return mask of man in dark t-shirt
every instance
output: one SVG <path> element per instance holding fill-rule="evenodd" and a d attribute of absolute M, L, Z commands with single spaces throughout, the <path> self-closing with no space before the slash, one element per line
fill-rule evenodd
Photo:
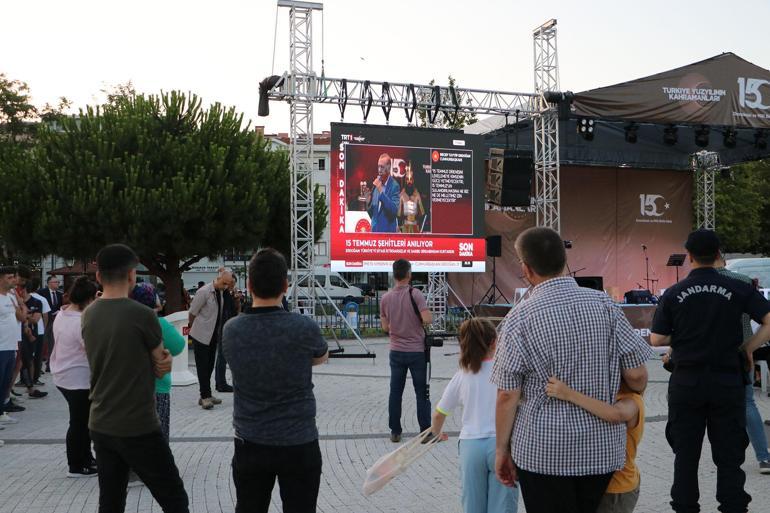
<path fill-rule="evenodd" d="M 171 356 L 162 346 L 161 328 L 154 311 L 127 297 L 136 282 L 137 257 L 128 246 L 116 244 L 104 247 L 97 256 L 97 279 L 103 287 L 103 295 L 85 310 L 82 316 L 82 333 L 91 374 L 89 429 L 96 453 L 100 491 L 99 513 L 124 512 L 129 471 L 133 470 L 146 485 L 165 512 L 188 513 L 188 499 L 168 443 L 161 430 L 155 407 L 155 378 L 170 372 Z"/>
<path fill-rule="evenodd" d="M 693 269 L 687 277 L 667 290 L 661 298 L 653 320 L 651 342 L 653 346 L 671 346 L 674 354 L 674 365 L 668 388 L 668 419 L 666 437 L 675 455 L 671 502 L 672 510 L 679 512 L 699 511 L 698 471 L 704 435 L 708 433 L 713 460 L 717 468 L 717 499 L 723 512 L 745 512 L 752 497 L 744 491 L 745 475 L 742 468 L 747 445 L 745 398 L 746 355 L 770 338 L 770 303 L 749 284 L 718 273 L 714 264 L 720 259 L 719 240 L 714 231 L 702 229 L 690 233 L 685 246 Z M 744 313 L 762 325 L 757 334 L 745 342 L 741 321 Z"/>
<path fill-rule="evenodd" d="M 295 313 L 288 312 L 282 308 L 282 299 L 288 287 L 286 260 L 279 252 L 266 248 L 255 255 L 249 265 L 249 285 L 253 298 L 252 307 L 225 324 L 223 336 L 223 350 L 233 374 L 235 446 L 232 467 L 237 499 L 236 512 L 267 511 L 276 477 L 279 482 L 284 511 L 299 513 L 315 513 L 322 463 L 315 418 L 316 408 L 312 379 L 312 367 L 328 360 L 328 345 L 314 321 Z"/>
<path fill-rule="evenodd" d="M 27 318 L 22 324 L 22 329 L 21 340 L 19 347 L 22 362 L 22 366 L 20 374 L 22 383 L 27 387 L 28 396 L 34 399 L 46 397 L 48 393 L 35 389 L 35 350 L 37 345 L 38 337 L 43 335 L 38 333 L 38 323 L 42 316 L 43 307 L 42 302 L 31 295 L 35 288 L 31 282 L 27 282 L 21 290 L 22 293 L 21 298 L 27 308 Z"/>

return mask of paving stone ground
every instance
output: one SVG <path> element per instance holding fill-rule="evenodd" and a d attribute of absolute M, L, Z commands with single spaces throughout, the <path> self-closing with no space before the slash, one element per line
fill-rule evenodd
<path fill-rule="evenodd" d="M 387 438 L 388 352 L 386 340 L 367 341 L 378 357 L 374 360 L 333 359 L 327 364 L 316 368 L 314 378 L 324 467 L 317 511 L 324 513 L 396 512 L 461 512 L 456 437 L 438 445 L 382 490 L 369 498 L 362 496 L 361 489 L 366 469 L 382 455 L 396 448 Z M 96 479 L 67 479 L 64 441 L 68 419 L 65 400 L 50 383 L 43 388 L 51 393 L 46 399 L 25 401 L 28 411 L 14 415 L 21 421 L 0 432 L 0 436 L 7 444 L 0 449 L 0 513 L 91 513 L 97 510 L 98 488 Z M 232 395 L 220 394 L 224 404 L 210 411 L 203 411 L 197 405 L 197 386 L 174 388 L 172 392 L 171 446 L 190 498 L 191 510 L 196 513 L 233 512 L 235 491 L 231 481 L 232 433 Z M 673 455 L 665 440 L 666 392 L 667 374 L 654 359 L 649 364 L 651 381 L 645 397 L 647 422 L 638 460 L 642 475 L 642 492 L 636 512 L 653 513 L 668 511 L 669 491 L 672 475 Z M 434 405 L 456 368 L 458 346 L 450 341 L 444 348 L 434 349 L 431 395 Z M 752 512 L 770 512 L 770 476 L 761 476 L 750 447 L 746 455 L 747 490 L 753 497 Z M 716 470 L 710 460 L 708 442 L 704 446 L 700 474 L 702 512 L 716 512 L 715 491 Z M 141 513 L 162 511 L 146 488 L 131 488 L 128 493 L 126 511 Z M 404 396 L 404 430 L 413 433 L 417 431 L 413 389 L 408 384 Z M 755 392 L 762 418 L 770 418 L 770 399 Z M 281 512 L 277 488 L 270 512 Z M 446 429 L 454 433 L 459 429 L 451 416 Z M 348 345 L 348 352 L 360 351 L 355 345 Z M 51 381 L 47 374 L 42 381 Z"/>

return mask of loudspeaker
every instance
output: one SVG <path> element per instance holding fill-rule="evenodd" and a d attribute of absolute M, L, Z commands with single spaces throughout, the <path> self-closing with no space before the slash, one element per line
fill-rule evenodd
<path fill-rule="evenodd" d="M 582 287 L 600 291 L 604 291 L 603 284 L 603 276 L 584 276 L 582 277 L 576 277 L 574 278 L 579 286 Z"/>
<path fill-rule="evenodd" d="M 502 257 L 502 239 L 500 235 L 494 235 L 486 237 L 487 256 L 494 257 Z"/>
<path fill-rule="evenodd" d="M 530 206 L 530 197 L 532 189 L 532 179 L 534 172 L 533 158 L 531 154 L 520 154 L 506 151 L 504 156 L 503 169 L 503 176 L 501 196 L 501 206 L 513 207 L 517 206 L 524 207 Z"/>
<path fill-rule="evenodd" d="M 627 291 L 624 295 L 626 304 L 654 304 L 655 302 L 654 298 L 652 294 L 649 290 L 637 290 L 639 289 Z"/>

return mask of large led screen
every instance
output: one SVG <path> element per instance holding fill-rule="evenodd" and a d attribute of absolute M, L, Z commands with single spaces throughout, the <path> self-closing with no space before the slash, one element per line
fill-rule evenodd
<path fill-rule="evenodd" d="M 331 270 L 368 272 L 391 271 L 394 259 L 405 258 L 412 262 L 413 271 L 432 272 L 484 272 L 485 263 L 483 167 L 484 161 L 482 141 L 478 135 L 465 135 L 462 131 L 333 123 L 331 127 L 331 151 L 332 155 L 330 201 L 331 255 Z"/>

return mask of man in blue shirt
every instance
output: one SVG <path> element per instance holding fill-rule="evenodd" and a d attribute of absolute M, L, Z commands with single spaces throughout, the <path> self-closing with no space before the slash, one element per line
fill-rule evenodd
<path fill-rule="evenodd" d="M 367 192 L 367 210 L 372 220 L 372 232 L 387 233 L 394 233 L 398 231 L 397 214 L 399 205 L 400 187 L 396 180 L 391 177 L 391 157 L 385 152 L 378 158 L 378 176 L 373 183 L 375 191 Z"/>

